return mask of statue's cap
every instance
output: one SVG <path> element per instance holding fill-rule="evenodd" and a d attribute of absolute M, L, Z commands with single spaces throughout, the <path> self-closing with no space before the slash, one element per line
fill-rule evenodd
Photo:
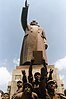
<path fill-rule="evenodd" d="M 57 82 L 54 80 L 50 80 L 46 83 L 48 84 L 52 84 L 50 83 L 55 84 L 57 85 Z"/>
<path fill-rule="evenodd" d="M 37 72 L 33 75 L 35 76 L 40 75 L 40 74 L 41 73 Z"/>
<path fill-rule="evenodd" d="M 55 81 L 54 80 L 50 80 L 46 83 L 48 84 L 52 84 L 51 83 L 55 84 Z"/>
<path fill-rule="evenodd" d="M 22 83 L 22 81 L 20 80 L 18 80 L 17 83 Z"/>
<path fill-rule="evenodd" d="M 38 25 L 38 21 L 37 23 L 36 20 L 31 20 L 33 21 L 29 24 L 32 25 Z"/>

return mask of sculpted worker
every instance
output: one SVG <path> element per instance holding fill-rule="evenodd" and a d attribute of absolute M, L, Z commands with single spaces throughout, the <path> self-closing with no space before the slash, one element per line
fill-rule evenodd
<path fill-rule="evenodd" d="M 47 46 L 48 48 L 47 41 L 45 34 L 43 30 L 34 19 L 29 25 L 27 22 L 28 9 L 29 5 L 27 4 L 27 0 L 25 2 L 25 7 L 22 8 L 21 22 L 22 26 L 23 29 L 25 33 L 23 41 L 23 43 L 20 56 L 20 65 L 29 65 L 31 60 L 33 56 L 33 51 L 42 51 L 44 59 L 47 61 L 46 52 Z"/>

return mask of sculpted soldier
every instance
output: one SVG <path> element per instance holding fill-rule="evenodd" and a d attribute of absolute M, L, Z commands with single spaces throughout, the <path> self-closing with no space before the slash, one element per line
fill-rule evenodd
<path fill-rule="evenodd" d="M 18 89 L 17 90 L 13 95 L 11 99 L 16 99 L 20 99 L 22 95 L 22 89 L 23 91 L 22 86 L 22 81 L 20 79 L 18 82 L 17 80 L 17 85 Z M 17 97 L 18 98 L 16 98 L 16 97 Z"/>
<path fill-rule="evenodd" d="M 57 86 L 57 82 L 54 80 L 49 80 L 47 83 L 48 97 L 47 95 L 46 99 L 61 99 L 60 97 L 56 92 Z M 65 98 L 61 98 L 63 99 Z"/>
<path fill-rule="evenodd" d="M 38 98 L 37 94 L 32 91 L 32 85 L 29 83 L 25 83 L 23 86 L 23 91 L 22 92 L 17 94 L 17 96 L 16 94 L 14 98 L 11 99 L 38 99 Z"/>
<path fill-rule="evenodd" d="M 22 98 L 20 99 L 38 99 L 38 98 L 37 94 L 33 92 L 32 84 L 30 83 L 25 83 L 23 87 L 23 91 Z"/>
<path fill-rule="evenodd" d="M 48 48 L 47 41 L 45 34 L 43 30 L 34 19 L 29 25 L 27 22 L 28 7 L 29 7 L 27 3 L 27 0 L 25 2 L 25 8 L 24 6 L 22 10 L 21 21 L 22 27 L 25 33 L 23 41 L 23 43 L 20 56 L 20 65 L 29 65 L 31 60 L 33 56 L 33 52 L 36 51 L 42 51 L 44 59 L 47 61 L 46 52 L 47 46 Z"/>

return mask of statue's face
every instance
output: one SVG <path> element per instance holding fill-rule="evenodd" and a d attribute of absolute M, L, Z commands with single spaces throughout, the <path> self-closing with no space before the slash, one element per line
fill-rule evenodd
<path fill-rule="evenodd" d="M 31 89 L 27 84 L 24 89 L 24 92 L 27 93 L 31 93 Z"/>
<path fill-rule="evenodd" d="M 37 74 L 35 77 L 35 81 L 36 80 L 40 81 L 41 75 Z"/>
<path fill-rule="evenodd" d="M 20 82 L 18 83 L 17 84 L 18 87 L 22 87 L 22 82 Z"/>
<path fill-rule="evenodd" d="M 48 85 L 48 89 L 55 89 L 56 87 L 55 83 L 49 83 Z"/>

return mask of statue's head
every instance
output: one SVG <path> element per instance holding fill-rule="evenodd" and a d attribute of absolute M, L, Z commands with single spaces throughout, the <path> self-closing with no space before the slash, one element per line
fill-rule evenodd
<path fill-rule="evenodd" d="M 35 80 L 40 81 L 41 75 L 39 72 L 36 72 L 34 75 Z"/>
<path fill-rule="evenodd" d="M 37 23 L 36 20 L 31 20 L 33 21 L 29 24 L 32 25 L 38 25 L 38 21 Z"/>
<path fill-rule="evenodd" d="M 23 92 L 27 93 L 31 93 L 32 91 L 32 84 L 30 83 L 25 83 L 23 86 Z"/>
<path fill-rule="evenodd" d="M 17 82 L 17 87 L 20 87 L 18 88 L 22 87 L 22 81 L 20 80 L 18 81 Z"/>
<path fill-rule="evenodd" d="M 5 99 L 11 99 L 9 97 L 9 93 L 5 93 L 4 96 Z"/>
<path fill-rule="evenodd" d="M 57 87 L 57 82 L 54 80 L 49 80 L 47 83 L 47 89 L 52 90 L 56 89 Z"/>
<path fill-rule="evenodd" d="M 0 92 L 0 99 L 4 96 L 4 93 L 1 89 Z"/>

